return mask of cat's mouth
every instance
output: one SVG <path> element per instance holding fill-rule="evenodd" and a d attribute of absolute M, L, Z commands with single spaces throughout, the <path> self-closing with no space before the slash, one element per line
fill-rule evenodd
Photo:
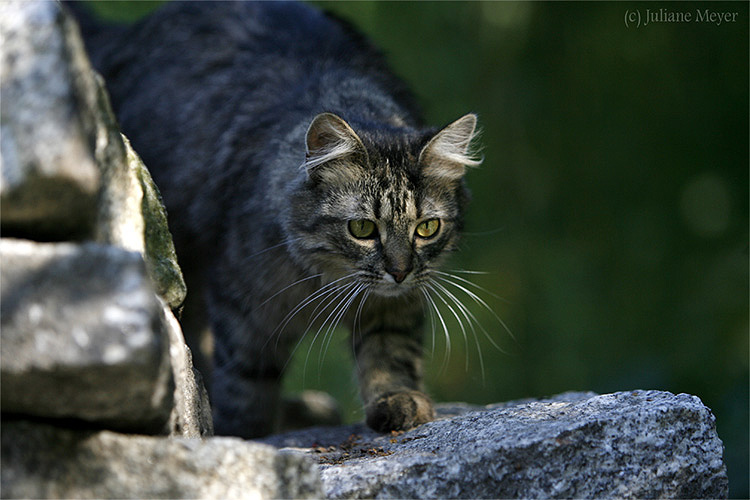
<path fill-rule="evenodd" d="M 416 281 L 412 275 L 408 275 L 400 281 L 390 274 L 385 272 L 381 278 L 374 283 L 373 290 L 375 294 L 386 297 L 396 297 L 401 295 L 414 289 L 417 285 Z"/>

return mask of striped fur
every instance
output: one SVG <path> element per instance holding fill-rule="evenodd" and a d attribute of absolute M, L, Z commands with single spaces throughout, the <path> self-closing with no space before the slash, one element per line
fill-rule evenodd
<path fill-rule="evenodd" d="M 312 336 L 316 342 L 329 342 L 337 325 L 351 331 L 361 395 L 370 427 L 383 431 L 405 429 L 432 419 L 432 405 L 422 388 L 422 343 L 424 316 L 441 294 L 437 266 L 457 245 L 468 195 L 462 178 L 467 166 L 479 165 L 472 152 L 477 117 L 469 114 L 440 130 L 423 127 L 407 90 L 388 70 L 379 52 L 349 27 L 304 4 L 281 2 L 172 2 L 133 26 L 114 29 L 86 27 L 86 42 L 97 69 L 105 76 L 122 128 L 151 170 L 164 196 L 179 257 L 188 281 L 189 299 L 181 322 L 196 354 L 198 333 L 208 324 L 213 334 L 214 348 L 210 390 L 217 433 L 249 437 L 264 435 L 276 429 L 282 374 L 301 337 Z M 357 238 L 350 230 L 350 221 L 369 220 L 375 227 L 368 238 Z M 430 221 L 435 233 L 426 238 L 418 236 L 417 227 Z"/>

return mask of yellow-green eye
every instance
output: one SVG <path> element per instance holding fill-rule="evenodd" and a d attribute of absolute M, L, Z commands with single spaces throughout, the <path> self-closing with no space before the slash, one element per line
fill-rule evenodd
<path fill-rule="evenodd" d="M 430 238 L 434 236 L 437 232 L 440 226 L 440 222 L 439 219 L 431 219 L 421 222 L 416 228 L 416 233 L 419 237 L 424 238 Z"/>
<path fill-rule="evenodd" d="M 356 220 L 350 220 L 348 224 L 349 232 L 355 237 L 360 239 L 364 239 L 372 237 L 374 235 L 376 227 L 373 221 L 365 219 L 360 219 Z"/>

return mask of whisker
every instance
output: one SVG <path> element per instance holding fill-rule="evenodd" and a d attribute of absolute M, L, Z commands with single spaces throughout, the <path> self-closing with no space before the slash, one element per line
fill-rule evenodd
<path fill-rule="evenodd" d="M 317 300 L 328 296 L 338 290 L 337 283 L 341 281 L 355 276 L 358 273 L 351 273 L 326 284 L 321 287 L 309 295 L 298 304 L 283 318 L 278 326 L 271 333 L 263 346 L 264 350 L 268 343 L 278 334 L 276 338 L 276 346 L 278 346 L 278 341 L 281 335 L 281 333 L 291 320 L 303 309 Z"/>
<path fill-rule="evenodd" d="M 260 349 L 260 353 L 264 351 L 275 337 L 275 348 L 277 348 L 282 332 L 286 326 L 293 318 L 297 314 L 309 304 L 336 291 L 330 289 L 336 282 L 349 277 L 346 276 L 322 286 L 303 299 L 290 311 L 286 315 L 279 324 L 267 337 Z M 234 370 L 238 365 L 242 364 L 242 358 L 235 356 L 231 361 L 225 364 L 223 368 L 228 371 Z M 250 340 L 249 335 L 247 340 L 236 347 L 241 351 Z M 286 370 L 286 363 L 280 373 L 282 373 Z M 357 273 L 352 273 L 352 276 Z"/>
<path fill-rule="evenodd" d="M 445 293 L 449 295 L 462 310 L 464 314 L 470 317 L 470 324 L 475 324 L 482 330 L 484 334 L 493 345 L 497 349 L 501 352 L 506 352 L 498 346 L 494 341 L 491 336 L 484 328 L 481 323 L 466 305 L 465 305 L 451 292 L 448 289 L 436 282 L 435 281 L 435 285 L 439 286 Z"/>
<path fill-rule="evenodd" d="M 331 340 L 333 339 L 334 333 L 340 322 L 359 293 L 364 289 L 365 285 L 359 282 L 356 287 L 347 294 L 342 300 L 338 306 L 339 310 L 333 318 L 333 320 L 327 328 L 323 338 L 323 345 L 318 359 L 319 373 L 322 365 L 322 361 L 329 348 Z M 321 328 L 325 326 L 327 319 L 326 321 Z"/>
<path fill-rule="evenodd" d="M 355 291 L 348 300 L 345 306 L 339 314 L 338 318 L 336 318 L 334 324 L 329 328 L 330 332 L 328 335 L 328 339 L 325 343 L 325 347 L 320 360 L 319 359 L 319 364 L 321 363 L 328 351 L 329 347 L 334 335 L 335 331 L 343 318 L 357 298 L 362 292 L 369 293 L 369 285 L 365 284 L 360 284 L 359 288 Z M 357 319 L 357 312 L 355 312 L 354 323 Z M 359 302 L 361 304 L 365 297 Z M 355 328 L 353 323 L 352 330 Z M 360 310 L 358 306 L 358 311 Z"/>
<path fill-rule="evenodd" d="M 485 372 L 483 356 L 476 329 L 474 325 L 476 324 L 494 345 L 494 341 L 489 336 L 472 312 L 451 292 L 441 284 L 434 281 L 434 285 L 438 287 L 449 298 L 456 304 L 471 328 L 476 349 L 478 354 L 483 383 L 485 380 Z M 468 348 L 467 350 L 467 357 L 468 355 Z"/>
<path fill-rule="evenodd" d="M 251 259 L 277 248 L 302 239 L 302 237 L 298 237 L 296 238 L 292 238 L 284 240 L 279 243 L 266 248 L 250 255 L 245 257 L 245 259 Z"/>
<path fill-rule="evenodd" d="M 448 302 L 443 296 L 437 288 L 433 287 L 433 285 L 437 285 L 437 283 L 433 281 L 425 286 L 429 288 L 434 291 L 438 298 L 442 301 L 455 317 L 461 329 L 462 335 L 464 339 L 465 351 L 465 369 L 468 373 L 469 366 L 469 362 L 468 341 L 467 333 L 462 321 L 459 316 L 455 310 Z"/>
<path fill-rule="evenodd" d="M 435 332 L 436 321 L 435 314 L 428 301 L 428 300 L 422 301 L 422 303 L 424 312 L 430 314 L 431 332 L 431 355 L 434 359 L 435 350 L 436 346 L 436 330 Z M 427 292 L 426 292 L 423 286 L 420 286 L 420 290 L 425 297 Z"/>
<path fill-rule="evenodd" d="M 352 287 L 356 286 L 355 281 L 336 287 L 328 292 L 321 303 L 325 302 L 324 306 L 320 308 L 319 312 L 310 319 L 307 327 L 300 337 L 288 358 L 284 368 L 284 370 L 291 361 L 317 319 L 340 297 L 348 292 Z M 321 328 L 317 330 L 311 342 L 305 361 L 303 372 L 303 386 L 306 373 L 308 360 L 312 348 L 321 332 Z"/>
<path fill-rule="evenodd" d="M 371 288 L 368 286 L 366 286 L 364 294 L 356 310 L 354 319 L 352 327 L 351 337 L 352 341 L 352 353 L 355 353 L 356 341 L 357 330 L 359 330 L 360 340 L 362 334 L 361 319 L 361 315 L 365 302 L 371 293 Z M 358 360 L 356 355 L 354 355 L 355 364 L 357 369 L 356 373 L 359 373 L 359 365 Z"/>
<path fill-rule="evenodd" d="M 447 367 L 449 357 L 452 349 L 451 348 L 450 336 L 448 332 L 447 326 L 433 298 L 431 297 L 427 288 L 423 288 L 424 295 L 429 302 L 431 304 L 436 315 L 442 325 L 444 334 L 446 341 L 446 351 L 440 371 L 444 372 Z"/>
<path fill-rule="evenodd" d="M 309 322 L 306 332 L 308 331 L 312 325 L 310 324 L 321 315 L 325 309 L 333 303 L 334 298 L 326 303 L 322 299 L 311 312 L 310 315 L 314 319 Z M 346 287 L 355 283 L 351 282 L 336 287 L 335 290 L 341 290 Z M 357 273 L 353 273 L 349 276 L 356 276 Z"/>
<path fill-rule="evenodd" d="M 437 277 L 442 281 L 451 285 L 459 289 L 468 295 L 473 300 L 483 307 L 494 316 L 494 317 L 511 337 L 515 342 L 516 338 L 515 336 L 507 325 L 485 301 L 475 293 L 460 284 L 453 281 L 445 277 Z M 493 342 L 493 343 L 498 349 L 502 351 L 497 345 Z M 459 277 L 448 275 L 454 278 L 458 279 Z"/>
<path fill-rule="evenodd" d="M 488 275 L 492 273 L 485 271 L 468 270 L 460 269 L 459 269 L 453 269 L 449 271 L 452 273 L 474 274 L 477 275 Z M 439 272 L 441 271 L 434 270 L 434 272 Z M 441 274 L 449 274 L 444 272 Z"/>
<path fill-rule="evenodd" d="M 285 317 L 276 329 L 271 334 L 267 342 L 274 337 L 276 338 L 275 347 L 278 348 L 278 343 L 282 336 L 283 331 L 291 320 L 303 309 L 315 301 L 320 301 L 311 314 L 312 315 L 320 308 L 322 304 L 328 304 L 326 301 L 340 290 L 339 285 L 326 288 L 322 288 L 309 296 L 301 302 L 289 313 Z"/>
<path fill-rule="evenodd" d="M 436 274 L 446 277 L 446 276 L 460 281 L 477 289 L 492 296 L 497 299 L 505 302 L 509 302 L 507 300 L 497 295 L 485 288 L 469 280 L 453 274 L 437 270 L 432 271 Z M 489 274 L 489 273 L 470 271 L 463 271 L 471 274 Z"/>
<path fill-rule="evenodd" d="M 286 286 L 280 290 L 269 297 L 261 303 L 254 308 L 253 311 L 258 309 L 273 299 L 289 289 L 297 285 L 309 280 L 321 277 L 323 276 L 322 273 L 317 273 L 319 274 L 312 275 L 298 280 L 289 285 Z"/>

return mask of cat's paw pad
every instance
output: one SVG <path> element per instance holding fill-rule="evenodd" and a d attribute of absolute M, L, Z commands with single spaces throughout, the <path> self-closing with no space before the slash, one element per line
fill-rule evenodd
<path fill-rule="evenodd" d="M 366 406 L 366 421 L 368 426 L 379 432 L 407 430 L 434 419 L 434 410 L 431 400 L 423 393 L 416 391 L 390 392 L 382 395 Z"/>

